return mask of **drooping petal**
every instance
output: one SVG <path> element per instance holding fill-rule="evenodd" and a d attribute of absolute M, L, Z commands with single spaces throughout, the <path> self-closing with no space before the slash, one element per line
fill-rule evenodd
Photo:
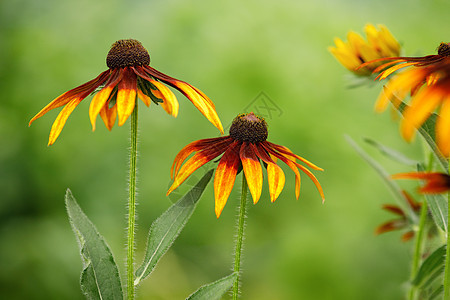
<path fill-rule="evenodd" d="M 131 114 L 133 111 L 136 103 L 137 87 L 137 80 L 136 75 L 129 67 L 126 67 L 120 70 L 122 74 L 122 78 L 118 85 L 118 90 L 116 103 L 117 107 L 118 117 L 119 118 L 118 123 L 119 126 L 122 126 Z"/>
<path fill-rule="evenodd" d="M 117 84 L 121 78 L 121 72 L 116 69 L 112 71 L 110 76 L 102 89 L 95 95 L 91 101 L 89 109 L 89 113 L 90 119 L 92 126 L 92 130 L 95 131 L 95 126 L 97 115 L 99 114 L 103 107 L 107 102 L 110 97 L 112 91 Z"/>
<path fill-rule="evenodd" d="M 218 149 L 225 149 L 232 143 L 233 139 L 228 136 L 223 137 L 213 138 L 195 141 L 187 145 L 179 152 L 175 158 L 172 166 L 170 171 L 172 180 L 176 176 L 182 164 L 186 158 L 190 156 L 194 152 L 196 152 L 201 150 L 205 150 L 211 146 Z"/>
<path fill-rule="evenodd" d="M 313 182 L 315 185 L 322 199 L 322 204 L 325 200 L 325 198 L 323 190 L 319 182 L 315 176 L 305 167 L 299 164 L 297 164 L 298 168 L 304 172 Z"/>
<path fill-rule="evenodd" d="M 100 112 L 100 115 L 103 121 L 108 130 L 111 131 L 114 125 L 117 115 L 117 107 L 115 104 L 113 107 L 109 108 L 108 105 L 104 105 L 106 106 L 103 106 Z"/>
<path fill-rule="evenodd" d="M 172 184 L 167 193 L 168 195 L 174 190 L 182 183 L 196 170 L 202 166 L 218 156 L 227 150 L 227 148 L 209 147 L 197 153 L 192 157 L 184 164 L 176 175 Z"/>
<path fill-rule="evenodd" d="M 29 125 L 34 121 L 42 116 L 51 110 L 65 105 L 74 99 L 78 99 L 81 101 L 94 91 L 98 87 L 106 81 L 109 76 L 110 71 L 109 70 L 102 72 L 99 76 L 94 79 L 75 88 L 66 92 L 55 99 L 46 106 L 30 120 Z"/>
<path fill-rule="evenodd" d="M 50 133 L 49 138 L 48 146 L 52 145 L 55 142 L 63 128 L 68 118 L 77 105 L 82 101 L 82 99 L 76 98 L 70 101 L 61 111 L 58 115 L 52 126 Z"/>
<path fill-rule="evenodd" d="M 261 196 L 263 178 L 262 175 L 262 171 L 261 164 L 253 149 L 248 142 L 243 142 L 240 151 L 240 157 L 248 186 L 253 199 L 253 203 L 256 204 Z"/>
<path fill-rule="evenodd" d="M 253 149 L 259 158 L 261 158 L 267 165 L 267 170 L 269 187 L 269 191 L 271 202 L 273 202 L 277 199 L 284 187 L 285 181 L 285 177 L 284 173 L 280 167 L 274 162 L 262 147 L 251 144 Z"/>
<path fill-rule="evenodd" d="M 397 220 L 394 220 L 384 223 L 376 228 L 375 233 L 377 235 L 388 232 L 403 228 L 406 225 L 405 220 L 401 219 Z"/>
<path fill-rule="evenodd" d="M 215 212 L 218 219 L 225 205 L 233 187 L 238 169 L 240 162 L 239 151 L 241 142 L 235 141 L 227 150 L 221 158 L 216 170 L 215 174 L 214 183 L 215 205 Z"/>
<path fill-rule="evenodd" d="M 179 108 L 179 104 L 175 96 L 171 90 L 161 83 L 151 78 L 152 74 L 150 71 L 151 76 L 146 73 L 147 67 L 153 70 L 155 70 L 148 66 L 144 67 L 132 67 L 135 74 L 151 83 L 151 84 L 157 88 L 157 90 L 152 90 L 152 93 L 158 98 L 163 99 L 163 103 L 160 104 L 166 112 L 172 116 L 177 117 Z"/>
<path fill-rule="evenodd" d="M 152 76 L 175 88 L 185 95 L 214 126 L 219 129 L 222 134 L 224 133 L 222 125 L 215 109 L 214 105 L 210 99 L 206 95 L 196 88 L 185 82 L 166 75 L 149 66 L 145 66 L 145 71 Z"/>
<path fill-rule="evenodd" d="M 429 116 L 433 110 L 437 107 L 441 100 L 442 96 L 436 89 L 430 88 L 420 92 L 413 98 L 409 107 L 405 110 L 404 114 L 404 118 L 401 124 L 401 133 L 405 140 L 411 141 L 416 129 L 420 127 L 423 123 Z"/>
<path fill-rule="evenodd" d="M 308 166 L 313 169 L 323 171 L 323 169 L 317 166 L 311 162 L 302 157 L 299 156 L 293 153 L 291 150 L 284 146 L 279 145 L 266 141 L 265 140 L 264 144 L 268 145 L 274 149 L 285 155 L 295 159 L 295 158 L 306 164 Z"/>
<path fill-rule="evenodd" d="M 450 94 L 446 100 L 442 102 L 441 108 L 439 112 L 439 117 L 436 124 L 436 135 L 437 143 L 442 154 L 446 157 L 450 157 Z"/>
<path fill-rule="evenodd" d="M 391 176 L 394 179 L 416 179 L 425 180 L 426 184 L 418 190 L 422 193 L 430 194 L 435 193 L 444 193 L 450 191 L 450 175 L 442 173 L 434 172 L 411 172 L 407 173 L 403 173 L 395 174 Z"/>
<path fill-rule="evenodd" d="M 382 206 L 382 209 L 389 211 L 393 213 L 401 216 L 406 217 L 405 214 L 402 209 L 395 205 L 386 204 Z"/>
<path fill-rule="evenodd" d="M 140 98 L 144 103 L 147 107 L 149 107 L 152 101 L 151 98 L 144 93 L 142 91 L 138 86 L 137 92 L 138 98 Z"/>

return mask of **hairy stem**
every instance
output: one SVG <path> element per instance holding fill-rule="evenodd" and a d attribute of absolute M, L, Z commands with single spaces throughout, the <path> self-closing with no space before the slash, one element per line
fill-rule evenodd
<path fill-rule="evenodd" d="M 234 270 L 238 275 L 235 282 L 233 286 L 233 300 L 238 299 L 239 295 L 240 266 L 243 241 L 245 224 L 246 213 L 247 195 L 248 188 L 246 179 L 244 174 L 242 171 L 242 185 L 241 198 L 238 219 L 237 238 L 235 250 L 235 255 Z"/>
<path fill-rule="evenodd" d="M 137 126 L 138 112 L 137 103 L 132 113 L 131 118 L 130 154 L 129 184 L 128 220 L 127 245 L 127 299 L 131 300 L 135 297 L 134 274 L 134 249 L 136 210 L 136 173 L 137 151 Z"/>

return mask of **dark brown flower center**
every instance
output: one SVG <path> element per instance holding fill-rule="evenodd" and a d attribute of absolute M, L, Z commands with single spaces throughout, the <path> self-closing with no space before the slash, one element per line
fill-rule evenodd
<path fill-rule="evenodd" d="M 139 41 L 132 39 L 126 39 L 117 41 L 112 45 L 110 50 L 107 56 L 106 61 L 107 66 L 111 69 L 122 68 L 130 66 L 136 66 L 149 65 L 150 61 L 150 57 L 149 54 Z"/>
<path fill-rule="evenodd" d="M 441 43 L 437 50 L 438 51 L 438 55 L 445 56 L 450 56 L 450 43 Z"/>
<path fill-rule="evenodd" d="M 231 137 L 236 140 L 253 143 L 263 142 L 267 139 L 268 135 L 267 123 L 263 118 L 256 116 L 253 112 L 248 114 L 241 114 L 236 117 L 233 121 L 229 131 Z"/>

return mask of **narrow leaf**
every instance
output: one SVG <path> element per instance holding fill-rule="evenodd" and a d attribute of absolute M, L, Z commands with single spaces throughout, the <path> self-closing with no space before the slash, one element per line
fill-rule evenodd
<path fill-rule="evenodd" d="M 118 269 L 113 257 L 111 250 L 95 227 L 81 209 L 69 189 L 66 191 L 65 201 L 70 223 L 74 231 L 79 243 L 81 255 L 83 263 L 83 269 L 80 281 L 82 291 L 88 299 L 123 299 L 123 294 Z"/>
<path fill-rule="evenodd" d="M 412 284 L 416 286 L 420 286 L 420 285 L 437 271 L 443 267 L 444 263 L 446 248 L 445 244 L 437 249 L 422 263 L 416 276 L 412 282 Z"/>
<path fill-rule="evenodd" d="M 218 300 L 222 298 L 222 297 L 233 285 L 238 276 L 238 273 L 233 273 L 229 275 L 212 283 L 205 285 L 201 287 L 195 292 L 189 296 L 186 300 L 213 300 L 217 299 Z"/>
<path fill-rule="evenodd" d="M 385 171 L 383 167 L 370 156 L 361 148 L 357 145 L 355 141 L 348 136 L 345 136 L 348 142 L 357 152 L 377 173 L 383 180 L 391 191 L 395 197 L 399 206 L 404 212 L 408 212 L 408 216 L 413 223 L 416 223 L 417 217 L 415 213 L 414 213 L 409 205 L 407 205 L 407 200 L 401 189 L 394 180 L 391 179 L 389 173 Z"/>
<path fill-rule="evenodd" d="M 436 297 L 440 296 L 444 291 L 444 287 L 445 286 L 441 285 L 430 295 L 429 300 L 433 300 L 437 298 Z"/>
<path fill-rule="evenodd" d="M 433 218 L 436 224 L 440 228 L 445 232 L 447 232 L 448 226 L 447 218 L 448 210 L 448 203 L 446 198 L 441 194 L 425 194 L 426 199 Z"/>
<path fill-rule="evenodd" d="M 391 159 L 397 162 L 410 166 L 416 166 L 420 163 L 418 161 L 410 159 L 403 154 L 397 151 L 383 145 L 369 138 L 364 138 L 365 142 L 379 150 L 382 154 Z"/>
<path fill-rule="evenodd" d="M 145 258 L 142 264 L 136 272 L 136 278 L 134 284 L 138 285 L 142 279 L 146 277 L 152 272 L 160 258 L 163 256 L 170 247 L 186 224 L 193 212 L 197 203 L 210 180 L 214 171 L 210 169 L 193 188 L 174 204 L 156 220 L 152 223 L 149 234 Z"/>

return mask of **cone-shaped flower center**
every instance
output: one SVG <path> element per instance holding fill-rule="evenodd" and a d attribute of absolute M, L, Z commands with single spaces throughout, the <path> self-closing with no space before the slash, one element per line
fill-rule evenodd
<path fill-rule="evenodd" d="M 150 61 L 150 57 L 149 54 L 139 41 L 132 39 L 126 39 L 117 41 L 112 45 L 110 50 L 107 56 L 106 61 L 107 66 L 111 69 L 122 68 L 130 66 L 136 66 L 149 65 Z"/>
<path fill-rule="evenodd" d="M 441 43 L 439 47 L 438 48 L 438 55 L 445 56 L 450 56 L 450 43 Z"/>
<path fill-rule="evenodd" d="M 263 142 L 267 139 L 268 135 L 267 123 L 263 118 L 256 116 L 253 112 L 248 114 L 241 114 L 236 117 L 233 121 L 229 131 L 230 136 L 236 140 L 253 143 Z"/>

